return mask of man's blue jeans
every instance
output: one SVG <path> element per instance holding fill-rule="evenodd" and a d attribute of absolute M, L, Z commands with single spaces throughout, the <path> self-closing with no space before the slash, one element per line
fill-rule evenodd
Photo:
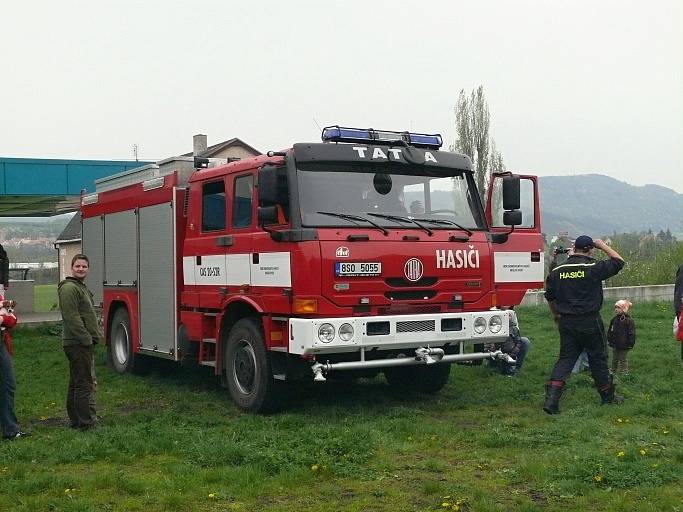
<path fill-rule="evenodd" d="M 14 410 L 14 400 L 16 385 L 15 374 L 12 359 L 2 339 L 0 339 L 0 424 L 2 428 L 3 437 L 10 437 L 14 435 L 20 430 Z"/>

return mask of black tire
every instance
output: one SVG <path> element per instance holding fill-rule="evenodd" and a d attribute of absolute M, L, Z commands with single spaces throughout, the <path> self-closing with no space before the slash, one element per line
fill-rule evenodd
<path fill-rule="evenodd" d="M 451 364 L 434 364 L 427 366 L 426 365 L 388 368 L 384 370 L 385 377 L 392 388 L 401 391 L 413 391 L 423 393 L 435 393 L 441 390 L 447 384 L 450 374 Z"/>
<path fill-rule="evenodd" d="M 254 318 L 244 318 L 235 323 L 228 335 L 223 349 L 223 367 L 228 389 L 233 400 L 238 407 L 245 411 L 266 413 L 276 410 L 281 406 L 279 387 L 273 378 L 270 359 L 266 349 L 262 326 L 259 320 Z"/>
<path fill-rule="evenodd" d="M 133 348 L 133 341 L 129 313 L 125 307 L 119 307 L 115 312 L 110 323 L 109 328 L 107 351 L 107 364 L 118 374 L 131 373 L 142 374 L 146 373 L 149 367 L 149 362 L 146 357 L 134 353 Z"/>

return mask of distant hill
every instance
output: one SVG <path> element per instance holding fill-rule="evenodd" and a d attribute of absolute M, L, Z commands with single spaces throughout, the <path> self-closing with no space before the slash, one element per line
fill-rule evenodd
<path fill-rule="evenodd" d="M 596 174 L 544 177 L 539 178 L 540 186 L 542 222 L 543 231 L 548 235 L 556 234 L 561 231 L 568 231 L 570 236 L 576 236 L 584 232 L 596 237 L 614 233 L 646 231 L 650 229 L 654 232 L 668 229 L 680 238 L 683 233 L 683 195 L 664 187 L 656 185 L 634 186 L 607 176 Z"/>

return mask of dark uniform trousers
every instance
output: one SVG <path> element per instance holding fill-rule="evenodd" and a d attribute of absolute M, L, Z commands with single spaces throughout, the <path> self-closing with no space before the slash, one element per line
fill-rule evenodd
<path fill-rule="evenodd" d="M 610 384 L 609 372 L 607 362 L 606 339 L 604 325 L 599 313 L 585 315 L 561 315 L 559 322 L 560 346 L 560 354 L 551 374 L 550 379 L 554 381 L 566 381 L 570 375 L 573 367 L 581 352 L 585 349 L 587 353 L 591 372 L 596 385 L 600 390 Z"/>
<path fill-rule="evenodd" d="M 63 347 L 69 362 L 70 376 L 66 405 L 71 426 L 75 428 L 88 428 L 94 426 L 96 419 L 93 403 L 94 403 L 93 362 L 94 346 L 75 345 Z"/>

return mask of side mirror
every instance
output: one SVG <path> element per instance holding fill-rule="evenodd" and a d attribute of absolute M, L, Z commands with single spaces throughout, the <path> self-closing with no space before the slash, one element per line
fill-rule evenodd
<path fill-rule="evenodd" d="M 503 178 L 502 188 L 503 196 L 503 210 L 519 210 L 521 201 L 520 196 L 520 178 L 516 176 L 507 176 Z M 503 222 L 507 225 L 511 225 L 507 222 Z"/>
<path fill-rule="evenodd" d="M 503 224 L 509 226 L 518 226 L 522 224 L 522 212 L 519 210 L 513 210 L 509 211 L 503 211 Z"/>
<path fill-rule="evenodd" d="M 259 170 L 258 177 L 258 194 L 259 206 L 269 207 L 278 204 L 280 200 L 278 192 L 278 171 L 276 167 L 270 166 L 264 166 Z"/>
<path fill-rule="evenodd" d="M 265 206 L 257 208 L 258 216 L 258 224 L 261 226 L 271 224 L 278 224 L 278 213 L 277 206 Z"/>

